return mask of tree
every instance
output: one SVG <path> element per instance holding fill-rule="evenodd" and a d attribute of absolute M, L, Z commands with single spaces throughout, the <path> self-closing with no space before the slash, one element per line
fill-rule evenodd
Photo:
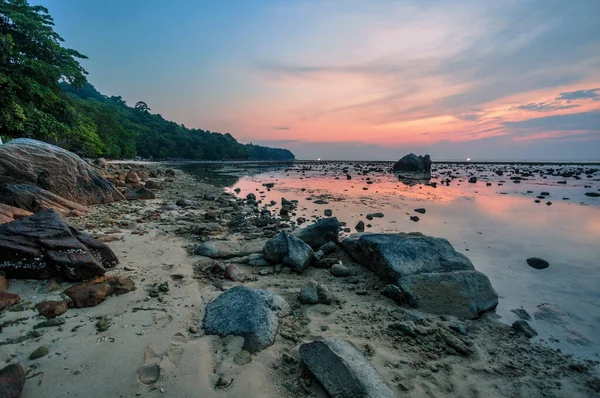
<path fill-rule="evenodd" d="M 142 101 L 138 101 L 135 105 L 135 109 L 139 110 L 143 112 L 148 112 L 151 110 L 146 103 Z"/>
<path fill-rule="evenodd" d="M 86 59 L 84 55 L 72 49 L 64 48 L 61 44 L 64 40 L 53 30 L 54 22 L 45 7 L 29 5 L 26 0 L 0 0 L 0 99 L 0 135 L 15 137 L 23 136 L 39 139 L 58 144 L 69 145 L 71 149 L 88 154 L 96 153 L 102 144 L 95 133 L 95 124 L 77 112 L 59 85 L 59 81 L 63 81 L 74 87 L 83 87 L 86 83 L 86 72 L 76 59 Z"/>

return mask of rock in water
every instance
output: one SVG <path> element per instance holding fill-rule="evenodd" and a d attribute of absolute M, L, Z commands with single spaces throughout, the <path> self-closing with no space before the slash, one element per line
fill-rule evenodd
<path fill-rule="evenodd" d="M 331 241 L 338 242 L 339 238 L 340 228 L 339 222 L 336 217 L 333 217 L 320 220 L 316 223 L 301 229 L 294 231 L 293 235 L 303 241 L 316 250 L 321 246 Z"/>
<path fill-rule="evenodd" d="M 0 372 L 0 397 L 7 398 L 19 398 L 25 383 L 26 377 L 26 373 L 20 364 L 10 364 L 2 369 Z"/>
<path fill-rule="evenodd" d="M 392 398 L 396 396 L 392 390 L 387 386 L 381 376 L 360 351 L 346 341 L 334 339 L 329 339 L 300 345 L 299 352 L 302 360 L 324 387 L 332 398 L 358 397 L 379 398 Z"/>
<path fill-rule="evenodd" d="M 107 180 L 100 176 L 93 167 L 78 156 L 64 149 L 43 142 L 30 139 L 20 138 L 0 146 L 0 185 L 24 184 L 41 188 L 68 200 L 79 204 L 88 205 L 118 201 L 124 199 L 123 195 Z M 0 194 L 0 202 L 12 205 L 12 203 L 8 202 Z"/>
<path fill-rule="evenodd" d="M 431 165 L 432 163 L 429 155 L 421 156 L 417 156 L 411 152 L 410 154 L 403 156 L 399 161 L 394 164 L 393 169 L 394 171 L 417 172 L 415 173 L 431 174 Z"/>
<path fill-rule="evenodd" d="M 492 310 L 496 307 L 498 302 L 497 295 L 487 277 L 474 269 L 473 265 L 469 259 L 456 251 L 447 240 L 423 235 L 418 233 L 399 233 L 395 234 L 353 234 L 342 242 L 342 246 L 356 261 L 372 270 L 384 280 L 397 286 L 406 294 L 406 298 L 410 304 L 428 312 L 452 315 L 468 318 L 477 318 L 482 312 Z"/>
<path fill-rule="evenodd" d="M 4 272 L 8 278 L 44 279 L 60 275 L 68 280 L 75 281 L 103 275 L 106 268 L 114 267 L 118 262 L 118 258 L 107 245 L 72 227 L 53 209 L 48 209 L 31 216 L 0 225 L 0 271 Z"/>
<path fill-rule="evenodd" d="M 264 258 L 268 261 L 274 264 L 282 264 L 289 267 L 294 271 L 300 273 L 306 269 L 314 259 L 314 253 L 311 247 L 301 240 L 294 236 L 282 231 L 277 235 L 267 241 L 263 249 Z"/>
<path fill-rule="evenodd" d="M 520 332 L 526 336 L 527 338 L 531 338 L 539 334 L 529 325 L 527 321 L 523 320 L 517 320 L 512 324 L 512 328 Z"/>
<path fill-rule="evenodd" d="M 223 336 L 230 335 L 242 336 L 245 340 L 243 348 L 251 353 L 255 353 L 273 344 L 279 325 L 279 317 L 289 314 L 289 306 L 283 298 L 267 290 L 254 289 L 243 286 L 236 286 L 226 291 L 211 301 L 206 307 L 203 323 L 203 327 L 206 334 Z"/>
<path fill-rule="evenodd" d="M 526 260 L 528 265 L 533 268 L 538 269 L 544 269 L 549 267 L 549 265 L 548 261 L 535 257 L 531 257 Z"/>

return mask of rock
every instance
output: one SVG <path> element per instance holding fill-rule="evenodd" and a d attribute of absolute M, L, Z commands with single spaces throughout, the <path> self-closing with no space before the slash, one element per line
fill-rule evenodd
<path fill-rule="evenodd" d="M 331 268 L 334 264 L 338 264 L 339 262 L 340 261 L 336 258 L 332 257 L 324 257 L 316 262 L 314 266 L 318 268 Z"/>
<path fill-rule="evenodd" d="M 175 171 L 171 169 L 166 169 L 165 172 L 166 175 L 173 177 L 176 175 Z"/>
<path fill-rule="evenodd" d="M 600 197 L 600 193 L 594 192 L 586 192 L 585 195 L 586 196 L 595 198 Z"/>
<path fill-rule="evenodd" d="M 91 211 L 88 207 L 61 197 L 51 192 L 36 186 L 21 184 L 10 184 L 0 185 L 0 202 L 8 203 L 12 207 L 16 207 L 24 209 L 29 212 L 36 213 L 51 208 L 65 216 L 77 216 L 88 213 Z"/>
<path fill-rule="evenodd" d="M 251 353 L 245 350 L 243 350 L 234 356 L 233 361 L 236 365 L 241 366 L 242 366 L 251 362 L 252 362 L 252 357 Z"/>
<path fill-rule="evenodd" d="M 32 213 L 26 210 L 16 207 L 7 205 L 7 204 L 0 203 L 0 224 L 13 221 L 13 220 L 25 217 L 32 215 Z"/>
<path fill-rule="evenodd" d="M 317 249 L 321 251 L 322 251 L 324 255 L 328 255 L 329 254 L 334 253 L 337 248 L 337 246 L 335 242 L 331 241 L 322 245 Z"/>
<path fill-rule="evenodd" d="M 144 186 L 148 189 L 155 189 L 153 190 L 160 189 L 160 187 L 161 187 L 159 182 L 152 180 L 147 180 Z"/>
<path fill-rule="evenodd" d="M 210 193 L 205 193 L 204 195 L 204 199 L 208 201 L 212 201 L 216 200 L 216 196 L 214 194 Z"/>
<path fill-rule="evenodd" d="M 426 209 L 424 208 L 416 208 L 418 209 L 414 209 L 414 211 L 421 214 L 425 214 L 426 213 Z"/>
<path fill-rule="evenodd" d="M 315 261 L 319 261 L 320 260 L 324 257 L 324 253 L 320 250 L 318 250 L 314 252 L 314 257 Z"/>
<path fill-rule="evenodd" d="M 127 174 L 125 178 L 125 183 L 128 184 L 132 184 L 138 186 L 139 186 L 140 182 L 139 176 L 138 175 L 135 170 L 130 170 Z"/>
<path fill-rule="evenodd" d="M 247 200 L 256 201 L 256 195 L 254 193 L 250 193 L 246 195 L 246 198 Z"/>
<path fill-rule="evenodd" d="M 410 216 L 410 220 L 414 222 L 417 222 L 421 219 L 417 216 Z"/>
<path fill-rule="evenodd" d="M 36 307 L 41 315 L 48 319 L 54 318 L 63 314 L 68 310 L 69 306 L 67 300 L 61 300 L 59 301 L 44 301 L 38 304 Z"/>
<path fill-rule="evenodd" d="M 332 265 L 330 269 L 331 276 L 332 275 L 336 277 L 344 277 L 352 275 L 352 270 L 347 267 L 339 263 L 335 263 L 337 264 Z"/>
<path fill-rule="evenodd" d="M 403 156 L 399 161 L 394 164 L 393 171 L 414 172 L 426 174 L 431 174 L 431 160 L 429 155 L 421 156 L 417 156 L 411 152 L 410 154 Z"/>
<path fill-rule="evenodd" d="M 124 195 L 127 200 L 148 200 L 155 199 L 156 195 L 150 190 L 145 187 L 140 187 L 139 189 L 127 188 L 125 191 Z"/>
<path fill-rule="evenodd" d="M 189 199 L 182 198 L 178 200 L 177 199 L 176 205 L 182 207 L 186 207 L 195 206 L 196 204 L 195 202 Z"/>
<path fill-rule="evenodd" d="M 372 220 L 374 218 L 383 218 L 384 216 L 384 214 L 379 212 L 375 213 L 370 213 L 366 215 L 366 217 L 368 220 Z"/>
<path fill-rule="evenodd" d="M 3 274 L 0 274 L 0 293 L 5 292 L 8 288 L 9 286 L 8 281 Z"/>
<path fill-rule="evenodd" d="M 405 304 L 408 300 L 408 298 L 406 294 L 397 286 L 392 284 L 388 284 L 381 292 L 381 294 L 392 299 L 401 305 Z"/>
<path fill-rule="evenodd" d="M 409 337 L 416 337 L 416 333 L 413 327 L 404 323 L 399 322 L 395 322 L 388 325 L 388 328 L 393 331 L 397 331 Z"/>
<path fill-rule="evenodd" d="M 123 276 L 109 276 L 107 277 L 100 277 L 89 281 L 83 282 L 66 289 L 63 293 L 72 299 L 75 308 L 83 308 L 96 306 L 102 302 L 109 294 L 114 295 L 120 295 L 131 291 L 136 290 L 135 283 L 130 279 Z"/>
<path fill-rule="evenodd" d="M 406 293 L 409 304 L 423 311 L 443 315 L 451 315 L 462 318 L 474 319 L 479 317 L 481 313 L 495 309 L 498 303 L 498 297 L 486 275 L 475 270 L 456 271 L 435 273 L 436 272 L 407 275 L 400 278 L 397 283 L 400 289 Z"/>
<path fill-rule="evenodd" d="M 339 220 L 335 217 L 331 217 L 320 220 L 314 224 L 308 226 L 304 228 L 294 231 L 293 235 L 303 241 L 316 250 L 316 249 L 330 241 L 338 242 L 340 230 Z"/>
<path fill-rule="evenodd" d="M 313 260 L 314 254 L 310 246 L 301 240 L 294 236 L 282 231 L 277 235 L 267 241 L 263 249 L 264 258 L 268 261 L 274 264 L 282 264 L 289 267 L 295 272 L 302 273 L 310 264 Z"/>
<path fill-rule="evenodd" d="M 225 232 L 225 228 L 219 224 L 214 222 L 209 222 L 207 223 L 201 223 L 195 224 L 192 228 L 192 233 L 198 235 L 216 235 Z"/>
<path fill-rule="evenodd" d="M 364 232 L 365 228 L 365 225 L 363 221 L 361 220 L 356 224 L 355 228 L 357 232 Z"/>
<path fill-rule="evenodd" d="M 549 267 L 549 263 L 547 261 L 540 258 L 535 257 L 531 257 L 526 260 L 528 265 L 533 268 L 538 269 L 544 269 Z"/>
<path fill-rule="evenodd" d="M 245 280 L 245 275 L 233 264 L 229 264 L 226 268 L 224 275 L 227 278 L 233 281 L 237 281 L 242 282 Z"/>
<path fill-rule="evenodd" d="M 0 186 L 24 184 L 25 185 L 38 187 L 67 200 L 82 205 L 88 205 L 118 201 L 124 199 L 123 195 L 108 181 L 99 175 L 94 168 L 78 156 L 61 148 L 39 141 L 23 138 L 19 138 L 0 146 Z M 11 203 L 12 199 L 5 196 L 0 187 L 0 202 L 17 207 L 22 207 Z"/>
<path fill-rule="evenodd" d="M 26 379 L 26 373 L 20 364 L 14 363 L 5 367 L 0 370 L 0 396 L 4 398 L 20 398 Z"/>
<path fill-rule="evenodd" d="M 348 342 L 336 339 L 328 339 L 302 344 L 299 349 L 300 356 L 303 362 L 323 386 L 331 398 L 359 397 L 384 398 L 392 398 L 396 396 L 392 390 L 387 386 L 380 375 L 361 352 Z"/>
<path fill-rule="evenodd" d="M 209 335 L 218 335 L 222 337 L 230 334 L 244 337 L 244 349 L 251 353 L 255 353 L 273 344 L 279 325 L 279 317 L 289 313 L 289 306 L 283 298 L 267 290 L 254 289 L 243 286 L 236 286 L 224 292 L 211 301 L 206 307 L 203 323 L 204 332 Z"/>
<path fill-rule="evenodd" d="M 521 319 L 516 321 L 512 324 L 512 328 L 520 332 L 528 338 L 531 338 L 539 334 L 529 325 L 527 321 Z"/>
<path fill-rule="evenodd" d="M 195 254 L 219 259 L 226 259 L 234 257 L 242 257 L 257 253 L 261 253 L 265 244 L 268 240 L 264 239 L 256 239 L 258 240 L 246 241 L 239 241 L 235 240 L 227 241 L 211 241 L 205 242 L 197 246 L 194 251 Z"/>
<path fill-rule="evenodd" d="M 320 284 L 313 280 L 304 285 L 301 289 L 300 293 L 298 297 L 299 301 L 303 304 L 316 304 L 320 303 L 329 305 L 332 301 L 332 295 L 328 288 L 324 285 Z"/>
<path fill-rule="evenodd" d="M 331 209 L 328 209 L 324 210 L 324 216 L 329 217 L 333 216 L 332 215 L 332 211 Z"/>
<path fill-rule="evenodd" d="M 477 178 L 473 176 L 474 177 L 470 177 L 468 181 L 469 183 L 473 184 L 477 182 Z"/>
<path fill-rule="evenodd" d="M 31 216 L 0 225 L 0 269 L 9 278 L 46 279 L 59 275 L 68 280 L 76 281 L 105 274 L 105 268 L 110 268 L 118 264 L 118 260 L 113 252 L 107 245 L 72 227 L 53 209 L 48 209 Z"/>
<path fill-rule="evenodd" d="M 49 348 L 46 346 L 41 346 L 35 350 L 30 354 L 29 359 L 32 360 L 38 359 L 43 357 L 47 355 L 49 352 Z"/>
<path fill-rule="evenodd" d="M 4 309 L 13 305 L 21 301 L 21 299 L 19 295 L 11 293 L 4 292 L 0 292 L 0 311 L 4 310 Z"/>
<path fill-rule="evenodd" d="M 253 253 L 248 256 L 247 264 L 250 266 L 259 266 L 261 267 L 269 265 L 269 264 L 264 257 L 265 256 L 261 253 Z"/>
<path fill-rule="evenodd" d="M 528 312 L 525 310 L 521 308 L 516 308 L 518 309 L 512 309 L 511 312 L 515 313 L 520 319 L 525 320 L 530 320 L 532 319 Z"/>

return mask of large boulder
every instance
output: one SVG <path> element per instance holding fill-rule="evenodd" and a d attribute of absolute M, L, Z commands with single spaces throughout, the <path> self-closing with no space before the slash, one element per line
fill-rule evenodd
<path fill-rule="evenodd" d="M 0 225 L 0 271 L 4 272 L 7 278 L 17 278 L 46 279 L 60 275 L 69 280 L 75 281 L 103 275 L 107 268 L 115 266 L 118 262 L 117 257 L 107 245 L 72 227 L 53 209 L 48 209 L 31 216 Z"/>
<path fill-rule="evenodd" d="M 393 398 L 397 396 L 384 381 L 381 376 L 360 351 L 346 341 L 335 339 L 327 339 L 303 344 L 298 348 L 302 360 L 332 398 L 358 397 L 373 398 Z"/>
<path fill-rule="evenodd" d="M 37 186 L 22 184 L 8 184 L 4 185 L 0 185 L 0 201 L 14 207 L 20 208 L 30 212 L 36 213 L 49 208 L 54 209 L 64 216 L 69 216 L 85 214 L 90 212 L 89 208 L 85 206 L 69 200 Z"/>
<path fill-rule="evenodd" d="M 431 173 L 431 165 L 432 163 L 429 155 L 422 156 L 418 156 L 413 153 L 403 156 L 399 161 L 394 164 L 393 171 L 418 173 L 429 174 Z"/>
<path fill-rule="evenodd" d="M 370 269 L 385 281 L 399 287 L 404 296 L 402 300 L 427 312 L 452 315 L 471 319 L 476 318 L 483 312 L 492 310 L 498 305 L 498 298 L 488 278 L 483 274 L 475 270 L 473 265 L 467 257 L 457 252 L 447 240 L 423 235 L 419 233 L 398 233 L 394 234 L 353 234 L 342 242 L 342 246 L 353 259 Z"/>
<path fill-rule="evenodd" d="M 303 241 L 316 250 L 321 246 L 331 241 L 338 242 L 340 227 L 338 219 L 335 216 L 334 217 L 322 219 L 315 223 L 304 228 L 294 231 L 293 235 Z"/>
<path fill-rule="evenodd" d="M 78 156 L 66 150 L 43 142 L 30 139 L 20 138 L 0 146 L 0 186 L 22 184 L 38 187 L 73 202 L 84 205 L 108 203 L 124 199 L 123 195 L 109 182 L 98 174 L 94 168 Z M 0 202 L 11 204 L 3 199 L 0 194 Z"/>
<path fill-rule="evenodd" d="M 310 265 L 314 258 L 314 253 L 311 247 L 301 240 L 294 236 L 283 231 L 266 242 L 263 249 L 264 258 L 268 261 L 274 264 L 282 264 L 289 267 L 296 272 L 301 273 Z"/>
<path fill-rule="evenodd" d="M 203 323 L 203 327 L 206 334 L 223 336 L 232 335 L 244 337 L 244 344 L 243 348 L 251 353 L 255 353 L 273 344 L 279 327 L 279 318 L 289 313 L 289 305 L 283 298 L 267 290 L 254 289 L 243 286 L 236 286 L 224 292 L 211 301 L 206 307 Z"/>

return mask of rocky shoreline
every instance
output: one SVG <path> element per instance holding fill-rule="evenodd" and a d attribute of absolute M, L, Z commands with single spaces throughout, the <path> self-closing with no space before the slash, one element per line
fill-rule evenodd
<path fill-rule="evenodd" d="M 98 164 L 98 170 L 124 191 L 129 200 L 91 206 L 89 212 L 66 217 L 70 225 L 109 245 L 121 264 L 108 269 L 100 281 L 73 284 L 58 276 L 46 281 L 9 279 L 8 294 L 17 294 L 21 300 L 1 312 L 0 358 L 8 364 L 21 364 L 23 376 L 12 366 L 16 378 L 26 377 L 22 397 L 103 396 L 134 396 L 155 393 L 170 396 L 324 396 L 347 396 L 351 391 L 367 396 L 591 396 L 600 394 L 597 362 L 581 361 L 529 341 L 522 323 L 512 328 L 497 321 L 490 304 L 468 316 L 426 312 L 411 307 L 410 297 L 397 293 L 378 269 L 360 265 L 360 254 L 349 255 L 349 242 L 330 245 L 338 236 L 312 242 L 289 222 L 261 211 L 255 196 L 242 200 L 163 164 Z M 96 305 L 77 305 L 72 292 L 82 286 L 103 297 Z M 455 272 L 474 272 L 464 263 Z M 363 366 L 350 366 L 357 361 L 364 361 Z"/>

